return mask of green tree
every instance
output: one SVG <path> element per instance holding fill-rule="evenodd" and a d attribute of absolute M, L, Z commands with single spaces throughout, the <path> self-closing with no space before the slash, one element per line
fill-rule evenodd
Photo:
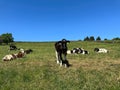
<path fill-rule="evenodd" d="M 3 41 L 1 35 L 0 38 L 0 45 L 1 45 Z"/>
<path fill-rule="evenodd" d="M 104 41 L 108 40 L 109 39 L 105 38 Z"/>
<path fill-rule="evenodd" d="M 96 39 L 96 41 L 101 41 L 101 38 L 98 36 Z"/>
<path fill-rule="evenodd" d="M 90 39 L 90 41 L 95 41 L 94 36 L 91 36 Z"/>
<path fill-rule="evenodd" d="M 90 40 L 88 36 L 84 38 L 84 41 L 89 41 Z"/>
<path fill-rule="evenodd" d="M 14 41 L 14 39 L 11 33 L 6 33 L 1 35 L 3 42 L 4 43 L 8 44 Z"/>

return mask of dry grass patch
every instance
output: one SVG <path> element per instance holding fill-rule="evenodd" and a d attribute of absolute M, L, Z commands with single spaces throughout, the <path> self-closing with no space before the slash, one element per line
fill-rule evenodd
<path fill-rule="evenodd" d="M 83 60 L 79 61 L 75 60 L 69 60 L 72 65 L 71 69 L 72 68 L 73 68 L 77 69 L 81 67 L 82 68 L 85 70 L 102 70 L 107 68 L 111 68 L 113 66 L 119 66 L 120 64 L 120 60 L 93 60 L 95 61 L 91 60 Z"/>

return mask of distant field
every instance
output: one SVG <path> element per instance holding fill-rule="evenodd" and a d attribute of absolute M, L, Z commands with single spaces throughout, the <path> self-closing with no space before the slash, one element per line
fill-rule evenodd
<path fill-rule="evenodd" d="M 7 55 L 6 54 L 18 52 L 19 51 L 14 51 L 8 52 L 8 48 L 10 48 L 6 45 L 0 46 L 0 59 L 1 57 L 0 66 L 0 90 L 120 90 L 120 43 L 110 43 L 90 42 L 82 42 L 78 41 L 80 42 L 72 42 L 68 44 L 68 48 L 71 49 L 75 47 L 79 47 L 89 51 L 91 53 L 88 55 L 80 55 L 82 54 L 76 55 L 68 55 L 67 57 L 69 61 L 72 66 L 68 68 L 60 67 L 60 66 L 56 64 L 55 52 L 54 47 L 54 42 L 37 42 L 39 43 L 32 42 L 26 43 L 28 42 L 15 43 L 15 45 L 19 48 L 29 49 L 33 49 L 33 53 L 32 53 L 21 59 L 17 59 L 12 61 L 4 62 L 2 60 L 3 56 Z M 98 54 L 93 51 L 95 47 L 99 47 L 108 49 L 110 53 L 104 54 Z"/>

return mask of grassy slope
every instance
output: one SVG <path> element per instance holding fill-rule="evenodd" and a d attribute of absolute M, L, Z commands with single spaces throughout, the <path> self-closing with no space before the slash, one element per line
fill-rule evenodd
<path fill-rule="evenodd" d="M 55 59 L 54 43 L 50 42 L 48 43 L 16 43 L 17 47 L 28 49 L 30 48 L 34 50 L 34 52 L 28 55 L 24 58 L 11 61 L 7 62 L 0 61 L 0 90 L 119 90 L 120 84 L 120 45 L 118 44 L 99 43 L 95 42 L 72 42 L 68 45 L 69 49 L 71 49 L 75 47 L 81 47 L 89 51 L 91 53 L 88 55 L 69 55 L 67 56 L 69 61 L 72 65 L 72 66 L 68 68 L 60 67 L 56 64 Z M 96 47 L 103 47 L 108 49 L 110 53 L 106 54 L 97 54 L 92 50 Z M 15 51 L 9 52 L 7 50 L 8 46 L 0 46 L 0 58 L 2 59 L 3 56 L 9 53 L 14 53 L 19 51 Z"/>

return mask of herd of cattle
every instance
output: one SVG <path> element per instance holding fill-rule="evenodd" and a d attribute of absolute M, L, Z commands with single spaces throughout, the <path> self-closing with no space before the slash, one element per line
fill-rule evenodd
<path fill-rule="evenodd" d="M 65 65 L 65 67 L 69 67 L 70 65 L 66 57 L 68 53 L 69 54 L 89 54 L 89 51 L 86 50 L 82 48 L 73 48 L 72 50 L 68 50 L 67 46 L 68 45 L 66 44 L 71 42 L 65 39 L 62 39 L 62 40 L 55 43 L 55 47 L 56 53 L 57 64 L 60 64 L 60 66 Z M 13 50 L 19 50 L 19 52 L 17 53 L 5 55 L 2 59 L 4 61 L 8 61 L 13 60 L 19 58 L 23 58 L 25 55 L 30 53 L 34 51 L 31 49 L 25 50 L 21 48 L 22 49 L 18 49 L 15 45 L 10 45 L 9 49 L 10 51 Z M 108 53 L 108 50 L 104 48 L 96 48 L 95 47 L 94 52 L 101 53 Z"/>
<path fill-rule="evenodd" d="M 67 50 L 67 54 L 89 54 L 89 51 L 86 50 L 82 48 L 74 48 L 71 50 Z M 104 48 L 96 48 L 95 47 L 94 52 L 99 53 L 108 53 L 108 50 Z"/>
<path fill-rule="evenodd" d="M 17 53 L 5 55 L 2 59 L 4 61 L 10 61 L 18 58 L 22 58 L 27 54 L 29 54 L 34 51 L 31 49 L 23 50 L 25 49 L 19 48 L 19 49 L 14 45 L 10 45 L 9 49 L 10 51 L 13 50 L 19 50 L 19 52 Z"/>
<path fill-rule="evenodd" d="M 60 64 L 60 66 L 65 65 L 65 67 L 69 67 L 70 65 L 66 57 L 68 53 L 69 54 L 89 54 L 89 52 L 88 51 L 83 49 L 84 48 L 73 48 L 72 50 L 68 50 L 67 46 L 68 45 L 66 44 L 71 42 L 65 39 L 62 39 L 62 40 L 55 43 L 56 56 L 57 64 Z M 94 51 L 98 53 L 108 53 L 108 50 L 104 48 L 95 48 Z"/>

